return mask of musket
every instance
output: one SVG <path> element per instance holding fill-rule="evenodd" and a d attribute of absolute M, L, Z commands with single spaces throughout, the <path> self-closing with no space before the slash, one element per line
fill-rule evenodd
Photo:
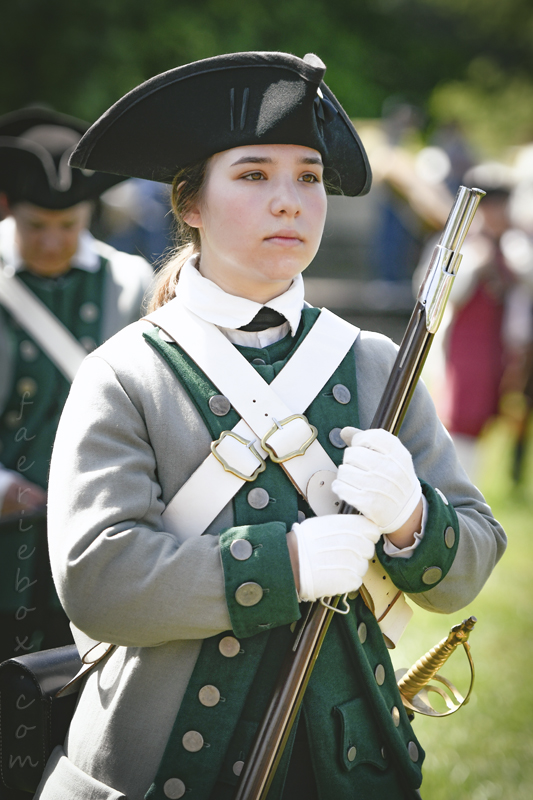
<path fill-rule="evenodd" d="M 402 341 L 390 376 L 371 424 L 369 428 L 382 428 L 397 435 L 407 410 L 435 334 L 442 319 L 451 288 L 462 258 L 460 251 L 480 201 L 485 192 L 460 186 L 459 190 L 440 239 L 435 247 L 424 279 L 420 287 L 415 306 Z M 249 754 L 244 765 L 235 800 L 265 800 L 299 709 L 315 663 L 328 628 L 341 598 L 326 598 L 309 605 L 308 612 L 296 632 L 294 642 L 281 668 L 277 683 Z M 355 509 L 342 502 L 340 513 L 358 513 Z"/>

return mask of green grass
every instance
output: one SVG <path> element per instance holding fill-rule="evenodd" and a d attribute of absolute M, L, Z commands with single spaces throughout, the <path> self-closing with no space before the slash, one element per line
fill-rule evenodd
<path fill-rule="evenodd" d="M 432 615 L 415 607 L 415 616 L 397 650 L 392 653 L 395 667 L 408 667 L 447 634 L 450 626 L 471 615 L 477 616 L 478 623 L 470 638 L 476 673 L 474 694 L 469 704 L 450 717 L 439 719 L 416 716 L 415 730 L 427 753 L 422 790 L 423 800 L 530 800 L 533 796 L 533 624 L 533 587 L 531 578 L 533 558 L 533 451 L 529 455 L 523 488 L 514 489 L 510 479 L 512 428 L 502 420 L 493 427 L 483 441 L 483 472 L 480 478 L 480 486 L 499 521 L 507 532 L 509 542 L 507 551 L 482 591 L 470 606 L 451 616 Z M 459 648 L 442 671 L 466 695 L 470 671 L 463 648 Z"/>

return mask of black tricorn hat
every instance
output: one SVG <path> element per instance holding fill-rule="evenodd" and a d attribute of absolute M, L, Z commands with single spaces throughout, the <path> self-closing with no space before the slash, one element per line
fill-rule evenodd
<path fill-rule="evenodd" d="M 43 107 L 35 106 L 25 108 L 0 117 L 0 190 L 6 193 L 11 204 L 24 201 L 48 209 L 59 210 L 72 207 L 80 202 L 96 198 L 109 187 L 124 179 L 91 170 L 81 171 L 71 169 L 68 162 L 71 154 L 88 126 L 85 122 Z"/>
<path fill-rule="evenodd" d="M 322 80 L 326 67 L 317 56 L 310 54 L 303 59 L 281 52 L 245 52 L 218 56 L 182 66 L 156 76 L 130 91 L 98 119 L 82 138 L 70 159 L 70 165 L 156 181 L 171 183 L 179 169 L 234 147 L 257 144 L 298 144 L 318 150 L 323 155 L 330 192 L 354 196 L 368 193 L 371 183 L 371 171 L 364 148 L 346 112 Z"/>

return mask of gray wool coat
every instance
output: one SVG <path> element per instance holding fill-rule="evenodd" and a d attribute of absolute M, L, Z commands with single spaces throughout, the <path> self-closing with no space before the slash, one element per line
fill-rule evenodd
<path fill-rule="evenodd" d="M 55 580 L 65 610 L 76 626 L 95 639 L 120 645 L 86 680 L 64 747 L 54 750 L 35 799 L 40 800 L 141 800 L 151 785 L 204 639 L 231 628 L 226 600 L 218 536 L 191 538 L 181 545 L 163 527 L 161 513 L 170 499 L 209 453 L 210 437 L 198 412 L 170 368 L 141 337 L 153 326 L 141 320 L 118 333 L 85 360 L 73 385 L 61 419 L 52 460 L 49 493 L 50 556 Z M 418 476 L 440 489 L 457 511 L 461 531 L 459 549 L 449 574 L 434 588 L 411 598 L 429 611 L 449 614 L 470 602 L 478 594 L 505 547 L 505 535 L 478 491 L 470 483 L 458 463 L 449 436 L 439 422 L 426 388 L 420 383 L 401 431 L 401 438 L 412 454 Z M 361 427 L 368 427 L 396 356 L 394 344 L 375 333 L 361 333 L 354 346 Z M 214 533 L 233 524 L 231 502 L 208 529 Z"/>

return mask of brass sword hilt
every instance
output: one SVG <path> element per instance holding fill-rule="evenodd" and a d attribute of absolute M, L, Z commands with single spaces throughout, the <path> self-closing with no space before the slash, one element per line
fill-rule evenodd
<path fill-rule="evenodd" d="M 475 675 L 473 662 L 468 641 L 469 636 L 477 620 L 472 616 L 461 623 L 453 626 L 447 636 L 421 658 L 408 670 L 400 670 L 396 671 L 398 686 L 404 706 L 407 710 L 429 716 L 447 716 L 455 712 L 469 701 L 473 687 Z M 470 686 L 467 694 L 464 699 L 454 685 L 444 677 L 437 673 L 460 644 L 464 647 L 470 665 L 471 677 Z M 433 707 L 429 698 L 429 693 L 435 693 L 442 697 L 448 709 L 444 712 L 440 712 Z M 432 679 L 447 687 L 448 693 L 441 687 L 431 683 Z"/>

